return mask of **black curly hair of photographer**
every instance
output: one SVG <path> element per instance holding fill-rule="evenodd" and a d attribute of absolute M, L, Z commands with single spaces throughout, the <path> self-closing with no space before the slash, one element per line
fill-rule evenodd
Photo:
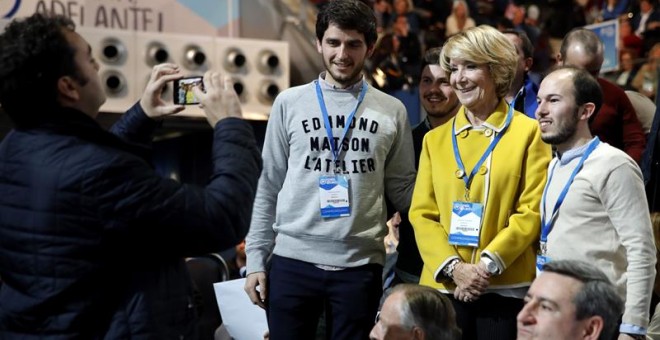
<path fill-rule="evenodd" d="M 0 36 L 0 102 L 2 109 L 6 112 L 17 127 L 35 125 L 48 115 L 48 111 L 53 111 L 59 107 L 57 100 L 57 82 L 60 77 L 67 75 L 80 79 L 74 58 L 75 51 L 67 40 L 64 34 L 65 30 L 75 31 L 75 25 L 71 20 L 63 16 L 37 13 L 29 17 L 15 20 L 8 25 Z"/>

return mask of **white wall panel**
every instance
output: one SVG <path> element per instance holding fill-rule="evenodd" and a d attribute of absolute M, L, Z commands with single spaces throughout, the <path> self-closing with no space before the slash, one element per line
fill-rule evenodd
<path fill-rule="evenodd" d="M 217 57 L 221 66 L 221 71 L 225 72 L 235 80 L 235 88 L 239 93 L 244 112 L 250 119 L 266 119 L 270 111 L 274 97 L 283 90 L 289 87 L 289 52 L 288 43 L 270 40 L 217 38 Z"/>
<path fill-rule="evenodd" d="M 277 94 L 290 86 L 289 44 L 283 41 L 216 37 L 167 33 L 126 31 L 78 27 L 77 31 L 89 42 L 100 67 L 99 74 L 107 96 L 107 101 L 101 108 L 101 112 L 122 113 L 139 100 L 147 83 L 153 66 L 159 63 L 168 62 L 179 64 L 186 76 L 199 76 L 212 69 L 232 77 L 235 83 L 235 89 L 239 95 L 244 113 L 248 119 L 267 119 L 274 99 Z M 204 113 L 198 106 L 190 105 L 178 116 L 191 117 L 204 117 Z M 163 93 L 163 99 L 172 102 L 172 84 L 168 83 L 167 87 Z M 0 30 L 8 21 L 0 20 Z"/>
<path fill-rule="evenodd" d="M 90 45 L 94 56 L 99 64 L 99 73 L 107 98 L 105 104 L 101 107 L 101 111 L 123 113 L 137 101 L 135 94 L 138 84 L 135 74 L 136 65 L 135 42 L 135 33 L 126 31 L 113 31 L 79 27 L 76 31 L 84 37 Z"/>

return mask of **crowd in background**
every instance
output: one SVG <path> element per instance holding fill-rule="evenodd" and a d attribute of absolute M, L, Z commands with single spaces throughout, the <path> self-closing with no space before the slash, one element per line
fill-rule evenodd
<path fill-rule="evenodd" d="M 525 32 L 533 44 L 534 50 L 531 75 L 540 75 L 553 65 L 562 39 L 571 29 L 610 20 L 619 20 L 619 43 L 620 65 L 618 70 L 609 72 L 604 76 L 614 81 L 625 89 L 637 91 L 654 100 L 656 78 L 654 70 L 660 53 L 660 47 L 652 48 L 660 39 L 660 13 L 657 0 L 546 0 L 540 1 L 510 0 L 366 0 L 372 5 L 378 20 L 379 42 L 374 53 L 366 67 L 374 85 L 388 92 L 412 87 L 417 83 L 422 53 L 430 48 L 442 46 L 447 37 L 470 27 L 486 24 L 501 29 L 517 29 Z"/>

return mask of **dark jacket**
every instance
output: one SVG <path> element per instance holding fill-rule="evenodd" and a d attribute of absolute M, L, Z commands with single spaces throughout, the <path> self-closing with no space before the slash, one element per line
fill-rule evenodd
<path fill-rule="evenodd" d="M 148 144 L 157 125 L 136 104 L 114 125 L 110 133 L 104 130 L 91 118 L 75 110 L 63 109 L 53 113 L 47 122 L 11 131 L 0 144 L 0 275 L 4 283 L 0 287 L 0 339 L 186 339 L 195 337 L 195 316 L 190 279 L 183 258 L 237 245 L 246 235 L 262 161 L 250 125 L 240 119 L 226 118 L 215 126 L 212 154 L 213 175 L 205 188 L 190 186 L 157 175 L 147 160 Z"/>
<path fill-rule="evenodd" d="M 647 32 L 652 32 L 648 30 L 648 24 L 655 21 L 660 21 L 660 10 L 654 7 L 649 16 L 649 17 L 645 23 L 646 26 L 644 35 Z M 633 31 L 637 31 L 641 23 L 641 19 L 642 15 L 641 11 L 637 10 L 633 16 L 630 21 Z M 646 38 L 646 34 L 644 37 Z"/>
<path fill-rule="evenodd" d="M 400 213 L 401 219 L 399 226 L 399 243 L 397 249 L 398 255 L 396 265 L 396 269 L 415 276 L 420 277 L 423 266 L 423 261 L 418 249 L 413 228 L 409 220 L 408 212 Z M 430 131 L 430 124 L 427 119 L 417 125 L 412 131 L 414 151 L 415 153 L 415 169 L 418 169 L 420 156 L 422 150 L 424 137 L 426 133 Z"/>

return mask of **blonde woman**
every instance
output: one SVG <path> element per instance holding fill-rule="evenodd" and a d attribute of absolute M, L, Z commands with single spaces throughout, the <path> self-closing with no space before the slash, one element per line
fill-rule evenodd
<path fill-rule="evenodd" d="M 502 33 L 489 26 L 479 26 L 454 35 L 444 45 L 440 59 L 442 68 L 450 74 L 450 83 L 462 105 L 454 119 L 428 133 L 424 139 L 413 198 L 409 215 L 424 264 L 420 283 L 437 289 L 449 295 L 455 308 L 464 339 L 512 339 L 516 337 L 516 316 L 523 306 L 523 298 L 535 275 L 535 249 L 540 231 L 539 207 L 551 154 L 550 147 L 542 142 L 537 122 L 510 107 L 504 99 L 514 77 L 517 60 L 516 49 Z"/>

